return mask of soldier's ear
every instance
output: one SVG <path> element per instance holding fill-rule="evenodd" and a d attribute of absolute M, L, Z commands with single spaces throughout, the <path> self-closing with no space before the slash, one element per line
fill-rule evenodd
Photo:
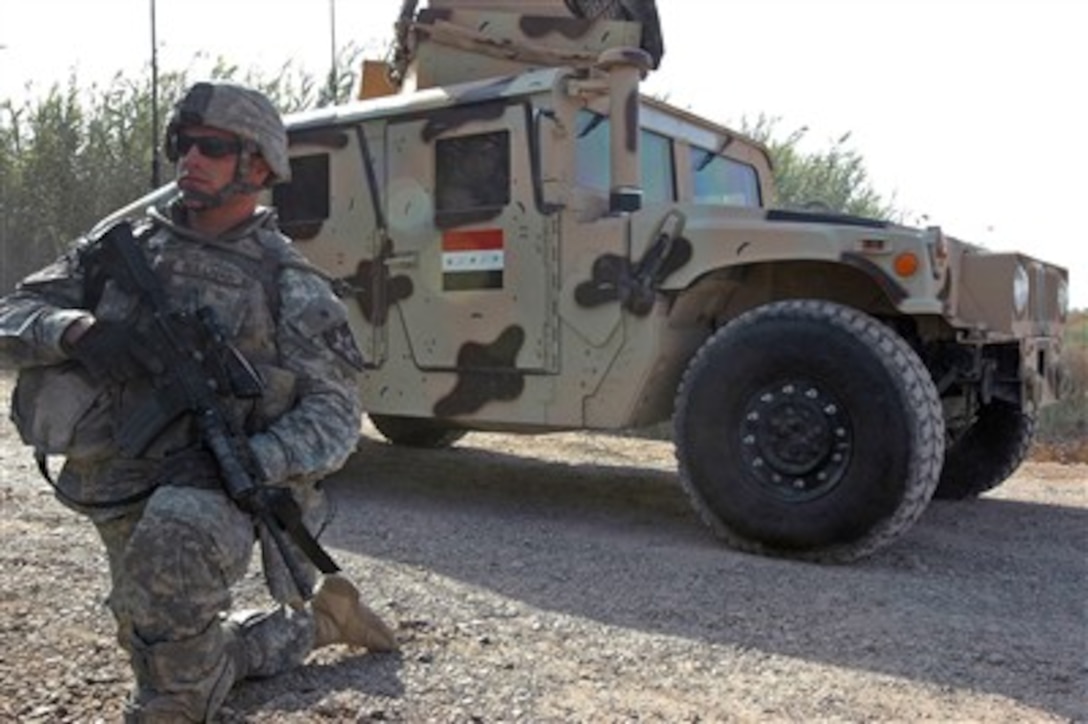
<path fill-rule="evenodd" d="M 251 158 L 249 173 L 249 181 L 260 186 L 266 186 L 272 175 L 272 171 L 266 160 L 262 156 L 254 154 Z"/>

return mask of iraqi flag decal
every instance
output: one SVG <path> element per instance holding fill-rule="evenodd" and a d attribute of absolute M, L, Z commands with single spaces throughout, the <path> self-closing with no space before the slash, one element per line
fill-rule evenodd
<path fill-rule="evenodd" d="M 503 289 L 504 253 L 503 229 L 479 229 L 475 230 L 445 231 L 442 237 L 442 279 L 444 291 Z"/>

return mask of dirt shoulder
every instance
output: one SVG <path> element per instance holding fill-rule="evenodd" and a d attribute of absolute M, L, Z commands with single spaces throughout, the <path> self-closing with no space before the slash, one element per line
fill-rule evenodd
<path fill-rule="evenodd" d="M 324 538 L 334 556 L 361 583 L 373 603 L 398 629 L 403 651 L 379 657 L 332 648 L 314 655 L 311 665 L 275 680 L 242 684 L 230 699 L 224 721 L 429 721 L 897 721 L 926 719 L 998 722 L 1088 721 L 1088 467 L 1031 462 L 1003 487 L 973 503 L 935 502 L 916 528 L 891 548 L 855 565 L 831 567 L 760 558 L 724 550 L 700 524 L 677 486 L 671 449 L 664 443 L 596 435 L 515 436 L 472 434 L 449 452 L 406 451 L 383 444 L 370 431 L 349 465 L 327 485 L 337 513 Z M 91 527 L 56 503 L 5 420 L 0 431 L 0 719 L 23 722 L 114 721 L 130 679 L 104 606 L 106 568 Z M 264 602 L 258 570 L 238 590 L 243 604 Z"/>

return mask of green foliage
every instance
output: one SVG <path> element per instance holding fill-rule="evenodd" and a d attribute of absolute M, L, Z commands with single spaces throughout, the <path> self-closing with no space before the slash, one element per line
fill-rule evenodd
<path fill-rule="evenodd" d="M 803 126 L 784 135 L 778 131 L 779 119 L 760 115 L 754 122 L 743 120 L 740 127 L 744 133 L 767 146 L 771 155 L 778 194 L 778 205 L 788 208 L 822 210 L 896 221 L 902 216 L 890 200 L 886 200 L 871 187 L 862 154 L 849 146 L 850 133 L 846 133 L 836 140 L 825 151 L 805 152 L 801 147 L 809 131 Z"/>
<path fill-rule="evenodd" d="M 1079 442 L 1082 447 L 1079 453 L 1088 454 L 1088 311 L 1071 312 L 1067 322 L 1062 357 L 1064 370 L 1062 398 L 1059 402 L 1042 410 L 1039 421 L 1038 439 L 1043 443 L 1055 444 Z M 1082 462 L 1088 462 L 1086 457 Z"/>
<path fill-rule="evenodd" d="M 1076 310 L 1071 312 L 1067 321 L 1066 332 L 1065 339 L 1069 345 L 1082 347 L 1088 349 L 1088 309 Z"/>
<path fill-rule="evenodd" d="M 160 153 L 162 134 L 173 103 L 193 81 L 186 72 L 160 73 L 157 79 L 157 109 L 152 109 L 153 85 L 149 67 L 141 77 L 118 73 L 105 85 L 82 86 L 74 74 L 63 84 L 55 84 L 44 94 L 24 101 L 0 100 L 0 294 L 8 292 L 18 280 L 52 260 L 82 233 L 107 214 L 149 191 L 152 186 L 154 154 Z M 339 51 L 338 66 L 347 70 L 319 81 L 288 60 L 269 77 L 217 59 L 208 77 L 239 81 L 263 89 L 284 114 L 351 99 L 357 83 L 361 49 L 352 44 Z M 168 163 L 161 156 L 157 159 L 163 181 L 172 177 Z"/>

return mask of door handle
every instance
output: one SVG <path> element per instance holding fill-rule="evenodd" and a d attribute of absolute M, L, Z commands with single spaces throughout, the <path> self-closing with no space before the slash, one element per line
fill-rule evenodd
<path fill-rule="evenodd" d="M 418 251 L 409 251 L 405 252 L 392 253 L 387 255 L 383 258 L 383 263 L 388 267 L 397 267 L 401 268 L 414 267 L 418 265 L 419 255 Z"/>

